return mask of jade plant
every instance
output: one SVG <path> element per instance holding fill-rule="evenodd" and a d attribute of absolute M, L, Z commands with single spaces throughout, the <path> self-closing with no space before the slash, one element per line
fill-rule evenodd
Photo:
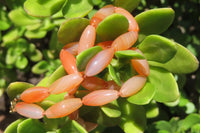
<path fill-rule="evenodd" d="M 88 26 L 94 26 L 95 24 L 91 23 L 96 12 L 98 13 L 97 9 L 92 9 L 94 5 L 100 8 L 106 4 L 111 3 L 106 1 L 89 1 L 85 0 L 79 1 L 68 1 L 62 0 L 54 2 L 49 1 L 45 2 L 28 0 L 24 3 L 24 7 L 28 14 L 39 17 L 55 16 L 60 14 L 67 18 L 60 26 L 57 35 L 58 40 L 61 46 L 60 59 L 62 63 L 53 74 L 43 79 L 36 85 L 24 82 L 14 82 L 9 85 L 7 89 L 7 93 L 13 105 L 13 110 L 21 113 L 16 106 L 23 100 L 22 95 L 33 88 L 40 88 L 45 90 L 48 95 L 45 99 L 34 104 L 38 108 L 42 108 L 39 110 L 47 110 L 41 116 L 42 120 L 27 118 L 21 118 L 9 125 L 4 133 L 17 132 L 21 133 L 26 132 L 56 132 L 60 133 L 71 132 L 77 132 L 84 133 L 89 131 L 94 132 L 106 132 L 110 127 L 114 127 L 118 130 L 113 132 L 127 132 L 127 133 L 159 130 L 161 132 L 171 132 L 175 131 L 180 132 L 187 131 L 191 128 L 192 131 L 199 131 L 199 114 L 191 114 L 186 119 L 182 120 L 173 119 L 168 122 L 164 121 L 159 121 L 151 127 L 147 127 L 147 119 L 158 117 L 159 113 L 158 104 L 161 103 L 170 106 L 176 105 L 181 100 L 180 93 L 177 82 L 174 76 L 176 74 L 187 74 L 196 71 L 199 64 L 197 59 L 190 51 L 180 44 L 172 40 L 161 35 L 165 31 L 166 31 L 173 22 L 176 13 L 170 8 L 158 8 L 145 11 L 135 16 L 135 20 L 139 26 L 139 31 L 129 31 L 130 20 L 123 14 L 112 13 L 100 21 L 97 25 L 95 30 L 96 38 L 94 46 L 86 49 L 73 56 L 63 58 L 62 54 L 69 54 L 63 51 L 69 50 L 71 43 L 81 41 L 81 37 Z M 58 94 L 54 88 L 59 88 L 60 80 L 72 75 L 65 69 L 72 64 L 71 59 L 75 59 L 75 66 L 79 72 L 79 75 L 85 74 L 85 76 L 81 76 L 81 80 L 86 80 L 86 77 L 89 77 L 88 66 L 93 58 L 105 50 L 110 48 L 115 50 L 110 62 L 98 73 L 93 75 L 98 79 L 105 80 L 107 89 L 110 83 L 114 88 L 113 92 L 116 92 L 117 98 L 105 105 L 91 106 L 85 102 L 91 100 L 87 98 L 90 93 L 95 93 L 96 89 L 88 91 L 86 86 L 82 84 L 78 87 L 74 93 L 74 97 L 83 99 L 80 104 L 85 104 L 79 108 L 78 115 L 79 119 L 71 116 L 66 116 L 51 118 L 47 112 L 48 110 L 69 97 L 71 93 L 71 89 Z M 136 92 L 128 96 L 123 96 L 121 89 L 133 76 L 141 75 L 139 70 L 134 67 L 130 61 L 146 60 L 149 67 L 149 73 L 141 76 L 146 78 L 144 85 Z M 127 49 L 120 50 L 116 50 L 116 46 L 112 44 L 118 41 L 119 37 L 129 32 L 136 34 L 133 38 L 135 44 Z M 128 1 L 116 0 L 111 4 L 114 4 L 114 10 L 121 7 L 131 12 L 137 7 L 140 1 Z M 103 42 L 110 42 L 104 47 L 100 44 Z M 178 124 L 178 129 L 173 128 L 174 124 Z M 98 68 L 93 67 L 92 71 Z M 191 122 L 195 126 L 189 124 Z"/>

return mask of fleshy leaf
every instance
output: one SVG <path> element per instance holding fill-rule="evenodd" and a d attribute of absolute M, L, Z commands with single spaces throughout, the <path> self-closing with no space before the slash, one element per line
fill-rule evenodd
<path fill-rule="evenodd" d="M 36 86 L 40 86 L 47 87 L 47 82 L 48 84 L 49 77 L 47 76 L 48 77 L 44 77 L 39 83 L 38 82 Z"/>
<path fill-rule="evenodd" d="M 175 44 L 177 45 L 177 51 L 174 57 L 166 63 L 164 64 L 163 64 L 156 62 L 151 62 L 150 60 L 149 64 L 153 66 L 158 66 L 164 68 L 173 73 L 184 73 L 182 74 L 190 73 L 196 71 L 199 65 L 199 63 L 196 57 L 188 50 L 184 47 L 179 44 Z"/>
<path fill-rule="evenodd" d="M 107 116 L 115 118 L 116 117 L 120 117 L 121 113 L 119 106 L 116 100 L 114 101 L 113 101 L 105 105 L 101 106 L 101 109 Z"/>
<path fill-rule="evenodd" d="M 25 36 L 28 38 L 35 39 L 39 39 L 45 37 L 45 36 L 47 33 L 47 31 L 41 30 L 37 30 L 39 29 L 35 30 L 30 31 L 30 30 L 25 32 Z"/>
<path fill-rule="evenodd" d="M 74 19 L 69 19 L 64 22 L 60 27 L 60 28 L 58 32 L 58 38 L 59 42 L 61 42 L 63 44 L 67 44 L 71 42 L 79 41 L 81 35 L 86 26 L 89 25 L 89 20 L 84 18 L 72 18 Z"/>
<path fill-rule="evenodd" d="M 70 18 L 79 17 L 83 17 L 87 15 L 93 8 L 94 7 L 90 4 L 89 0 L 69 0 L 67 4 L 63 7 L 62 11 L 65 18 Z"/>
<path fill-rule="evenodd" d="M 153 84 L 156 89 L 156 92 L 153 98 L 155 100 L 159 102 L 172 102 L 176 100 L 179 96 L 179 93 L 178 86 L 174 77 L 171 73 L 161 68 L 151 67 L 150 68 L 150 75 L 148 77 L 150 83 Z"/>
<path fill-rule="evenodd" d="M 129 11 L 130 12 L 132 12 L 139 4 L 141 0 L 114 0 L 114 5 L 118 7 L 121 7 Z"/>
<path fill-rule="evenodd" d="M 177 51 L 175 42 L 172 41 L 164 37 L 157 35 L 150 35 L 146 37 L 139 46 L 139 48 L 143 53 L 147 59 L 147 60 L 152 61 L 154 61 L 164 63 L 170 60 L 176 53 L 176 51 Z"/>
<path fill-rule="evenodd" d="M 33 51 L 34 52 L 29 53 L 30 60 L 34 62 L 37 62 L 41 60 L 43 56 L 41 52 L 37 49 L 33 50 L 35 49 L 33 48 L 34 49 L 30 48 L 32 52 Z M 30 45 L 31 45 L 31 44 L 30 43 Z"/>
<path fill-rule="evenodd" d="M 150 103 L 144 106 L 146 113 L 146 117 L 149 118 L 154 118 L 158 116 L 159 114 L 159 109 L 157 104 L 155 100 L 152 100 Z"/>
<path fill-rule="evenodd" d="M 19 9 L 12 10 L 9 14 L 9 17 L 14 24 L 18 26 L 32 25 L 32 26 L 40 22 L 40 20 L 30 16 L 21 8 L 17 8 Z"/>
<path fill-rule="evenodd" d="M 17 54 L 14 47 L 10 47 L 7 52 L 6 57 L 6 64 L 14 64 L 16 61 L 18 57 L 18 52 Z"/>
<path fill-rule="evenodd" d="M 120 35 L 128 31 L 128 28 L 129 24 L 127 18 L 124 16 L 123 15 L 114 13 L 114 14 L 111 15 L 107 17 L 103 20 L 99 24 L 96 29 L 97 39 L 102 41 L 106 41 L 113 40 L 119 36 Z"/>
<path fill-rule="evenodd" d="M 63 126 L 60 130 L 59 129 L 57 133 L 88 133 L 85 128 L 82 127 L 79 123 L 74 120 L 71 121 L 70 119 L 66 124 L 67 125 Z"/>
<path fill-rule="evenodd" d="M 19 119 L 13 122 L 5 129 L 4 133 L 17 133 L 17 129 L 18 125 L 25 119 Z"/>
<path fill-rule="evenodd" d="M 29 83 L 23 82 L 14 82 L 10 84 L 9 85 L 7 89 L 7 93 L 10 99 L 13 100 L 16 96 L 20 94 L 25 90 L 34 86 L 34 85 Z"/>
<path fill-rule="evenodd" d="M 20 69 L 24 69 L 28 64 L 28 59 L 24 56 L 22 55 L 18 57 L 15 63 L 15 66 Z"/>
<path fill-rule="evenodd" d="M 128 133 L 132 133 L 134 132 L 139 133 L 143 133 L 143 132 L 146 127 L 146 117 L 144 108 L 141 106 L 132 104 L 126 101 L 126 99 L 120 99 L 119 102 L 118 102 L 122 112 L 120 113 L 122 113 L 121 118 L 122 116 L 121 121 L 122 122 L 118 125 L 124 130 L 124 132 Z"/>
<path fill-rule="evenodd" d="M 151 83 L 147 82 L 143 88 L 137 93 L 127 98 L 127 101 L 134 104 L 140 105 L 144 105 L 149 103 L 152 99 L 155 93 L 155 88 Z"/>
<path fill-rule="evenodd" d="M 10 27 L 10 24 L 7 22 L 0 20 L 0 30 L 3 30 L 1 31 L 6 30 Z"/>
<path fill-rule="evenodd" d="M 42 133 L 46 132 L 43 124 L 39 121 L 35 119 L 27 119 L 25 120 L 18 125 L 17 132 L 20 133 Z"/>
<path fill-rule="evenodd" d="M 117 85 L 121 86 L 122 85 L 121 80 L 118 74 L 119 73 L 116 73 L 114 68 L 110 65 L 108 65 L 108 68 L 109 74 L 111 78 L 111 79 L 115 81 L 116 84 L 117 82 Z"/>
<path fill-rule="evenodd" d="M 86 66 L 88 63 L 92 58 L 93 57 L 99 52 L 103 49 L 99 46 L 95 46 L 90 48 L 86 50 L 85 50 L 79 54 L 77 55 L 76 60 L 76 64 L 79 71 L 84 71 L 86 67 Z"/>
<path fill-rule="evenodd" d="M 117 51 L 116 50 L 115 55 L 117 58 L 121 58 L 134 59 L 144 59 L 145 57 L 143 55 L 136 51 L 130 50 L 125 50 L 121 51 Z"/>
<path fill-rule="evenodd" d="M 124 82 L 131 78 L 134 74 L 133 69 L 131 63 L 127 63 L 129 64 L 126 64 L 122 67 L 120 69 L 120 77 Z"/>
<path fill-rule="evenodd" d="M 44 61 L 41 61 L 36 64 L 32 67 L 32 72 L 36 74 L 41 74 L 47 71 L 49 66 L 48 62 L 43 60 Z"/>
<path fill-rule="evenodd" d="M 65 2 L 67 0 L 58 0 L 54 1 L 50 0 L 26 0 L 24 4 L 24 7 L 26 11 L 29 15 L 40 17 L 45 17 L 50 16 L 59 11 Z"/>
<path fill-rule="evenodd" d="M 49 78 L 47 86 L 49 86 L 55 81 L 63 76 L 67 75 L 67 74 L 63 66 L 61 64 L 61 66 L 57 68 L 55 72 L 51 74 L 51 76 Z"/>
<path fill-rule="evenodd" d="M 159 34 L 165 31 L 172 23 L 174 19 L 175 14 L 173 10 L 174 9 L 168 8 L 157 8 L 159 9 L 154 9 L 148 10 L 137 15 L 135 18 L 139 26 L 139 30 L 140 28 L 139 34 L 143 34 L 147 35 L 152 34 Z"/>

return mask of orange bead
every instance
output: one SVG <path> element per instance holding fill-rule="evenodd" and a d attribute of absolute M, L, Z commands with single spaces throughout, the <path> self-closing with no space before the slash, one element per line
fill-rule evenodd
<path fill-rule="evenodd" d="M 67 44 L 62 48 L 67 51 L 73 55 L 76 56 L 78 53 L 78 48 L 79 42 L 74 42 Z"/>
<path fill-rule="evenodd" d="M 64 100 L 57 103 L 48 108 L 45 112 L 46 117 L 49 118 L 58 118 L 66 116 L 70 114 L 78 109 L 82 106 L 82 102 L 80 98 L 71 98 Z"/>
<path fill-rule="evenodd" d="M 137 72 L 137 73 L 141 75 L 148 76 L 150 72 L 149 65 L 146 59 L 132 59 L 131 62 L 132 65 Z M 142 54 L 143 56 L 143 54 L 140 50 L 136 48 L 132 48 L 132 50 L 136 51 Z"/>
<path fill-rule="evenodd" d="M 88 77 L 90 77 L 95 75 L 99 73 L 108 66 L 112 59 L 114 55 L 114 49 L 112 48 L 108 48 L 110 49 L 104 49 L 106 50 L 101 51 L 90 60 L 86 67 L 85 74 Z"/>
<path fill-rule="evenodd" d="M 119 92 L 121 97 L 128 97 L 136 93 L 142 89 L 146 82 L 147 77 L 146 79 L 146 77 L 141 75 L 136 75 L 138 76 L 134 76 L 125 82 L 122 86 L 120 90 L 120 92 Z"/>
<path fill-rule="evenodd" d="M 21 115 L 29 118 L 36 119 L 41 119 L 43 117 L 44 111 L 41 107 L 35 104 L 31 104 L 23 102 L 18 102 L 15 106 L 15 111 Z"/>
<path fill-rule="evenodd" d="M 106 49 L 110 48 L 112 44 L 113 41 L 103 41 L 105 42 L 101 42 L 96 45 L 99 46 L 103 48 L 103 50 Z"/>
<path fill-rule="evenodd" d="M 114 13 L 114 6 L 112 5 L 108 5 L 106 6 L 105 6 L 96 12 L 92 18 L 90 22 L 90 25 L 95 26 L 93 27 L 97 28 L 98 24 L 105 18 L 110 15 Z"/>
<path fill-rule="evenodd" d="M 51 93 L 53 94 L 57 94 L 69 91 L 74 88 L 78 86 L 83 80 L 82 74 L 80 73 L 76 73 L 68 75 L 62 77 L 57 80 L 51 85 L 50 86 L 49 88 Z"/>
<path fill-rule="evenodd" d="M 106 85 L 106 81 L 104 81 L 104 80 L 97 77 L 86 77 L 81 84 L 85 89 L 92 91 L 94 90 L 105 89 Z"/>
<path fill-rule="evenodd" d="M 79 43 L 78 50 L 78 54 L 85 50 L 94 46 L 96 35 L 96 31 L 94 27 L 90 25 L 88 25 L 83 32 L 80 38 Z"/>
<path fill-rule="evenodd" d="M 60 59 L 63 66 L 65 70 L 68 74 L 72 74 L 78 72 L 76 64 L 76 59 L 72 54 L 67 51 L 63 49 L 60 51 Z"/>
<path fill-rule="evenodd" d="M 49 96 L 50 94 L 49 89 L 45 87 L 34 87 L 27 89 L 20 95 L 20 99 L 27 103 L 30 103 L 39 102 L 43 100 Z"/>
<path fill-rule="evenodd" d="M 128 31 L 132 31 L 139 32 L 139 27 L 135 19 L 128 11 L 124 9 L 119 7 L 115 7 L 115 13 L 118 13 L 123 15 L 128 19 L 129 25 Z"/>
<path fill-rule="evenodd" d="M 116 38 L 113 42 L 111 47 L 112 47 L 116 50 L 114 51 L 126 50 L 134 45 L 138 38 L 138 32 L 130 31 L 128 32 L 123 34 Z"/>
<path fill-rule="evenodd" d="M 118 91 L 114 90 L 97 90 L 93 91 L 87 95 L 83 97 L 82 101 L 84 105 L 91 106 L 101 106 L 109 103 L 115 100 L 119 97 L 119 95 Z"/>
<path fill-rule="evenodd" d="M 120 90 L 121 87 L 116 84 L 113 80 L 105 82 L 107 83 L 107 87 L 106 88 L 110 90 L 118 90 L 116 91 Z"/>

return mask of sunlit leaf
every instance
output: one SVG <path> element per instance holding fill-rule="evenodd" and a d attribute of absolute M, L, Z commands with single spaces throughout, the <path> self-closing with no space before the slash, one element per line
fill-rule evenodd
<path fill-rule="evenodd" d="M 32 67 L 32 72 L 36 74 L 41 74 L 47 71 L 49 66 L 48 62 L 43 60 L 44 61 L 41 61 L 36 64 Z"/>
<path fill-rule="evenodd" d="M 141 0 L 114 0 L 114 5 L 118 7 L 121 7 L 129 11 L 130 12 L 132 12 L 139 4 Z"/>
<path fill-rule="evenodd" d="M 15 63 L 15 66 L 20 69 L 24 69 L 28 64 L 28 59 L 24 56 L 22 55 L 18 57 Z"/>
<path fill-rule="evenodd" d="M 109 103 L 105 105 L 101 106 L 101 109 L 107 116 L 112 117 L 120 117 L 121 113 L 119 106 L 116 100 L 114 101 Z"/>
<path fill-rule="evenodd" d="M 25 119 L 19 119 L 13 122 L 5 129 L 4 133 L 17 133 L 17 129 L 18 125 Z"/>

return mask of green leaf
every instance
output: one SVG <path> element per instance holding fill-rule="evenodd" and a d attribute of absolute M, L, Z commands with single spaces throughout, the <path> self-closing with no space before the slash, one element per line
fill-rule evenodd
<path fill-rule="evenodd" d="M 17 132 L 20 133 L 44 133 L 46 132 L 44 126 L 39 120 L 33 119 L 27 119 L 25 120 L 18 125 Z"/>
<path fill-rule="evenodd" d="M 46 77 L 44 77 L 39 83 L 38 82 L 36 86 L 40 86 L 47 87 L 47 84 L 49 80 L 49 76 Z"/>
<path fill-rule="evenodd" d="M 156 124 L 156 128 L 160 130 L 164 130 L 169 132 L 170 133 L 172 132 L 171 128 L 172 130 L 172 127 L 169 122 L 167 122 L 163 120 L 162 121 L 158 121 Z"/>
<path fill-rule="evenodd" d="M 24 7 L 26 11 L 29 15 L 40 17 L 45 17 L 50 16 L 54 14 L 60 10 L 65 2 L 67 1 L 65 0 L 58 0 L 54 1 L 50 0 L 26 0 L 24 4 Z"/>
<path fill-rule="evenodd" d="M 47 71 L 49 67 L 49 66 L 48 62 L 43 60 L 44 61 L 41 61 L 36 64 L 32 67 L 32 72 L 36 74 L 41 74 Z"/>
<path fill-rule="evenodd" d="M 105 105 L 101 106 L 101 109 L 107 116 L 112 118 L 119 117 L 121 116 L 121 112 L 118 104 L 116 100 L 114 101 L 113 101 Z"/>
<path fill-rule="evenodd" d="M 5 133 L 17 133 L 17 129 L 18 125 L 25 119 L 19 119 L 13 122 L 8 126 L 7 127 L 4 132 Z"/>
<path fill-rule="evenodd" d="M 67 4 L 63 7 L 62 12 L 65 18 L 70 18 L 79 17 L 83 17 L 87 15 L 93 8 L 94 7 L 90 4 L 89 0 L 69 0 Z"/>
<path fill-rule="evenodd" d="M 85 50 L 76 56 L 76 65 L 79 71 L 84 71 L 86 67 L 86 66 L 91 59 L 99 52 L 103 50 L 102 49 L 100 46 L 95 46 L 93 47 L 92 47 L 88 49 Z"/>
<path fill-rule="evenodd" d="M 24 69 L 28 64 L 28 59 L 24 56 L 22 55 L 18 57 L 15 63 L 15 66 L 20 69 Z"/>
<path fill-rule="evenodd" d="M 159 109 L 157 104 L 155 100 L 152 100 L 150 103 L 144 106 L 146 113 L 146 117 L 149 118 L 154 118 L 158 116 L 159 114 Z"/>
<path fill-rule="evenodd" d="M 29 57 L 31 61 L 36 62 L 40 61 L 41 60 L 43 56 L 41 52 L 37 49 L 36 50 L 34 46 L 33 50 L 32 48 L 30 48 L 32 52 L 33 51 L 34 52 L 29 53 Z"/>
<path fill-rule="evenodd" d="M 141 106 L 132 104 L 126 101 L 126 99 L 119 99 L 118 102 L 121 109 L 121 114 L 122 112 L 121 118 L 122 116 L 121 121 L 122 122 L 118 125 L 124 130 L 125 133 L 134 133 L 132 132 L 139 133 L 143 133 L 145 128 L 146 128 L 146 117 L 144 108 Z"/>
<path fill-rule="evenodd" d="M 145 59 L 145 57 L 140 53 L 136 51 L 130 50 L 124 50 L 122 51 L 116 51 L 115 54 L 116 57 L 119 58 L 134 59 Z"/>
<path fill-rule="evenodd" d="M 113 40 L 119 36 L 120 35 L 128 31 L 129 24 L 127 18 L 123 15 L 115 13 L 107 17 L 99 23 L 99 24 L 96 29 L 96 31 L 97 39 L 102 41 L 106 41 Z"/>
<path fill-rule="evenodd" d="M 3 42 L 9 42 L 14 40 L 20 37 L 21 36 L 23 35 L 21 33 L 25 32 L 22 30 L 24 29 L 19 29 L 15 28 L 11 30 L 10 30 L 4 35 L 2 39 L 3 39 Z"/>
<path fill-rule="evenodd" d="M 149 82 L 154 85 L 155 89 L 156 87 L 156 92 L 153 98 L 155 100 L 159 102 L 172 102 L 179 98 L 179 93 L 178 86 L 174 77 L 171 73 L 161 68 L 151 67 L 150 68 L 150 75 L 148 77 Z"/>
<path fill-rule="evenodd" d="M 124 66 L 120 68 L 120 78 L 125 82 L 126 81 L 132 77 L 133 77 L 134 74 L 132 66 L 130 62 L 128 63 L 124 63 Z"/>
<path fill-rule="evenodd" d="M 191 127 L 191 133 L 196 133 L 200 132 L 200 124 L 195 124 L 195 125 Z"/>
<path fill-rule="evenodd" d="M 155 88 L 151 83 L 147 82 L 146 82 L 145 86 L 137 93 L 127 98 L 127 101 L 134 104 L 141 105 L 149 104 L 153 97 L 155 93 Z"/>
<path fill-rule="evenodd" d="M 198 123 L 200 123 L 200 115 L 198 114 L 193 113 L 193 114 L 188 115 L 186 118 L 180 121 L 179 120 L 179 125 L 181 129 L 186 131 L 187 130 L 193 126 L 194 125 Z"/>
<path fill-rule="evenodd" d="M 32 30 L 30 30 L 26 31 L 25 34 L 26 37 L 32 39 L 37 39 L 44 38 L 46 36 L 47 32 L 47 31 L 37 29 L 35 30 L 30 31 Z"/>
<path fill-rule="evenodd" d="M 3 31 L 8 29 L 9 27 L 10 29 L 10 24 L 7 22 L 0 20 L 0 30 L 2 30 Z"/>
<path fill-rule="evenodd" d="M 59 42 L 61 42 L 63 44 L 67 44 L 71 42 L 79 41 L 81 35 L 83 31 L 86 27 L 88 24 L 89 26 L 89 20 L 84 18 L 72 18 L 74 19 L 69 19 L 67 20 L 63 23 L 62 24 L 59 29 L 58 34 L 58 38 Z"/>
<path fill-rule="evenodd" d="M 138 4 L 139 5 L 141 0 L 114 0 L 114 5 L 118 7 L 121 7 L 129 11 L 130 12 L 132 12 L 137 6 L 138 8 Z"/>
<path fill-rule="evenodd" d="M 33 25 L 38 24 L 36 23 L 40 23 L 40 20 L 28 15 L 22 8 L 18 8 L 18 9 L 13 10 L 9 13 L 9 17 L 14 24 L 18 26 Z"/>
<path fill-rule="evenodd" d="M 71 120 L 67 122 L 65 126 L 63 126 L 59 131 L 58 129 L 58 133 L 88 133 L 85 128 L 82 127 L 79 123 L 74 120 L 71 121 Z"/>
<path fill-rule="evenodd" d="M 34 85 L 29 83 L 23 82 L 14 82 L 10 84 L 9 85 L 7 89 L 7 93 L 10 99 L 11 100 L 12 100 L 17 97 L 17 95 L 21 94 L 23 91 L 29 88 L 34 87 Z"/>
<path fill-rule="evenodd" d="M 196 57 L 188 50 L 184 47 L 179 44 L 175 44 L 177 45 L 177 52 L 173 58 L 166 63 L 164 64 L 159 63 L 155 62 L 149 62 L 150 65 L 154 66 L 158 66 L 164 68 L 173 73 L 182 73 L 184 74 L 193 72 L 197 70 L 199 65 L 199 63 Z"/>
<path fill-rule="evenodd" d="M 159 9 L 154 9 L 148 10 L 137 15 L 135 18 L 139 26 L 140 32 L 139 30 L 139 34 L 143 34 L 147 35 L 152 34 L 159 34 L 163 32 L 168 29 L 168 28 L 172 23 L 174 19 L 175 14 L 173 10 L 174 9 L 168 8 L 157 8 Z"/>
<path fill-rule="evenodd" d="M 50 76 L 48 81 L 47 86 L 50 86 L 53 82 L 62 77 L 66 75 L 67 75 L 67 74 L 63 66 L 61 64 L 61 66 L 57 68 L 55 72 L 50 75 L 52 76 Z"/>
<path fill-rule="evenodd" d="M 114 68 L 110 65 L 108 65 L 108 68 L 109 74 L 113 81 L 114 80 L 115 81 L 117 85 L 121 86 L 122 85 L 120 77 L 118 74 L 119 73 L 116 73 Z"/>
<path fill-rule="evenodd" d="M 18 54 L 17 56 L 18 53 L 17 54 L 14 47 L 10 47 L 7 52 L 6 57 L 6 64 L 7 64 L 11 65 L 15 63 L 18 57 Z"/>
<path fill-rule="evenodd" d="M 139 46 L 139 48 L 143 53 L 147 59 L 147 60 L 152 61 L 154 61 L 164 63 L 168 61 L 173 58 L 176 53 L 177 50 L 175 42 L 172 41 L 164 37 L 157 35 L 150 35 L 146 37 Z"/>

